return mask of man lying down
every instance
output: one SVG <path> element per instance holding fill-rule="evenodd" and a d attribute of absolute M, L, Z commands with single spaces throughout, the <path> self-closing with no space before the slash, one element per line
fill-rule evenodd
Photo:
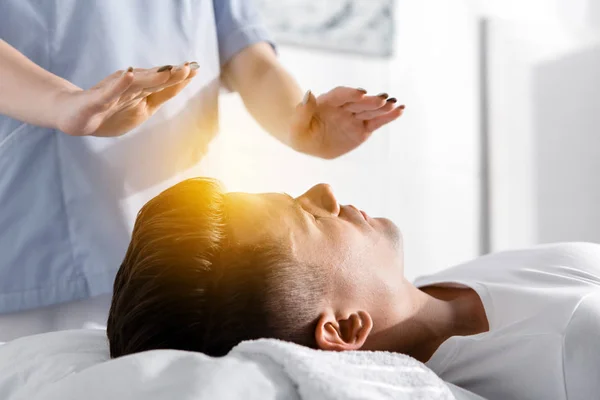
<path fill-rule="evenodd" d="M 225 193 L 217 180 L 197 178 L 179 183 L 148 202 L 138 215 L 129 248 L 117 276 L 108 324 L 111 357 L 116 357 L 152 349 L 177 349 L 195 351 L 221 357 L 242 340 L 261 338 L 277 338 L 324 350 L 383 350 L 407 354 L 423 362 L 445 380 L 490 399 L 593 399 L 600 393 L 600 244 L 557 244 L 489 255 L 410 283 L 404 277 L 402 237 L 397 227 L 388 219 L 371 217 L 351 205 L 339 205 L 329 185 L 316 185 L 298 198 L 276 193 L 261 194 Z"/>

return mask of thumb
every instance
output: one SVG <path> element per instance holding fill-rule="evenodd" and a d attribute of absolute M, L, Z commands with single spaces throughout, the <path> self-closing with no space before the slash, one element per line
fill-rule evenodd
<path fill-rule="evenodd" d="M 296 132 L 306 132 L 310 128 L 313 118 L 317 111 L 317 100 L 311 90 L 308 90 L 305 95 L 302 101 L 296 108 L 296 112 L 293 121 L 293 130 Z"/>

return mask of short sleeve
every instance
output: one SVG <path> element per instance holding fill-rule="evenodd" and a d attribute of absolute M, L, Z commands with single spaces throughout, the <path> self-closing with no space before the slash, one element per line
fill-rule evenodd
<path fill-rule="evenodd" d="M 273 41 L 261 19 L 260 13 L 254 0 L 213 0 L 214 11 L 217 31 L 220 63 L 221 66 L 227 63 L 232 57 L 245 48 L 253 44 L 260 42 L 268 42 L 275 48 Z"/>

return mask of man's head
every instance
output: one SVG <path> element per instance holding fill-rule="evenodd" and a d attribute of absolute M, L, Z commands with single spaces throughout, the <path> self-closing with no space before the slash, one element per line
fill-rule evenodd
<path fill-rule="evenodd" d="M 401 301 L 404 283 L 401 234 L 389 220 L 371 217 L 352 206 L 340 206 L 329 185 L 316 185 L 298 198 L 276 193 L 261 194 L 225 193 L 217 180 L 199 178 L 185 181 L 165 191 L 146 204 L 139 213 L 128 251 L 117 275 L 108 323 L 108 334 L 112 357 L 153 349 L 166 348 L 197 351 L 216 356 L 224 355 L 240 341 L 264 337 L 281 339 L 329 350 L 349 350 L 369 347 L 369 334 L 385 331 L 399 319 L 397 306 Z"/>

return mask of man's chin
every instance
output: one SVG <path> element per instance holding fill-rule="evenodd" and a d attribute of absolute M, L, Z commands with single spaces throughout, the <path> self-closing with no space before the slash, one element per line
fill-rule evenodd
<path fill-rule="evenodd" d="M 392 243 L 399 248 L 402 248 L 403 237 L 401 232 L 397 225 L 390 220 L 386 218 L 374 218 L 377 222 L 378 225 L 380 225 L 382 232 Z"/>

